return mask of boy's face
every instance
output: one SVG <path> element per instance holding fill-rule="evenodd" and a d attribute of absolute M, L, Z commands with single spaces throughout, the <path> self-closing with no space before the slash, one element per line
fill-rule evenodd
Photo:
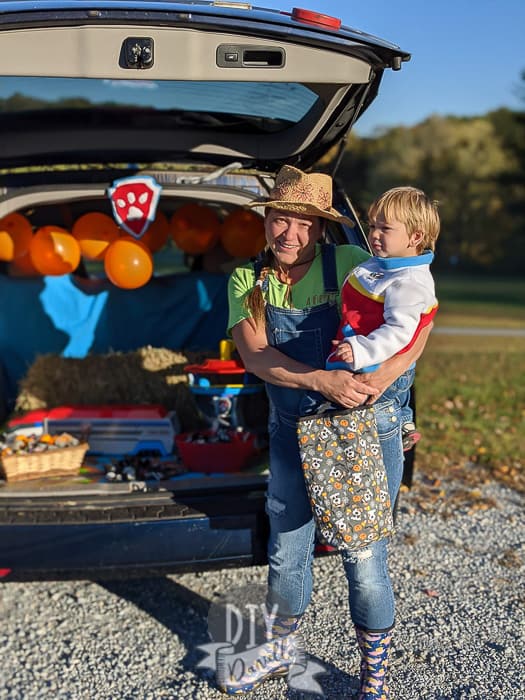
<path fill-rule="evenodd" d="M 416 232 L 409 234 L 405 224 L 394 219 L 387 220 L 383 215 L 378 213 L 374 218 L 369 221 L 369 226 L 368 239 L 374 255 L 382 258 L 399 257 L 410 257 L 418 254 L 417 247 L 422 237 L 420 232 Z"/>

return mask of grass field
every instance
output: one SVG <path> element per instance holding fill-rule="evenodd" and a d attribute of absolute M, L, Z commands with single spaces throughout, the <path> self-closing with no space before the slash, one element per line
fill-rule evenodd
<path fill-rule="evenodd" d="M 432 478 L 440 478 L 449 474 L 459 477 L 472 486 L 493 478 L 508 483 L 525 493 L 525 476 L 523 461 L 525 402 L 525 337 L 470 335 L 442 335 L 437 333 L 432 335 L 418 364 L 416 382 L 417 404 L 417 422 L 423 436 L 416 453 L 416 469 Z M 438 278 L 436 284 L 440 305 L 435 327 L 462 326 L 485 328 L 525 328 L 525 282 L 520 280 Z"/>
<path fill-rule="evenodd" d="M 525 330 L 525 279 L 515 278 L 505 278 L 475 277 L 437 274 L 436 279 L 436 291 L 440 305 L 439 312 L 436 318 L 436 326 L 508 328 L 521 328 Z"/>

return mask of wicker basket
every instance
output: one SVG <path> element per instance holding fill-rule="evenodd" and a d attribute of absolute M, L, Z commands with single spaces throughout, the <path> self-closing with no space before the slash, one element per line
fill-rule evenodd
<path fill-rule="evenodd" d="M 90 446 L 86 443 L 81 443 L 77 446 L 2 457 L 0 461 L 0 471 L 5 479 L 10 482 L 40 478 L 64 476 L 77 476 L 85 455 Z"/>

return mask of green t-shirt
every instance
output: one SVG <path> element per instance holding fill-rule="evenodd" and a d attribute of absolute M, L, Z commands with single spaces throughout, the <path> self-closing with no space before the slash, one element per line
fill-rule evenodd
<path fill-rule="evenodd" d="M 273 273 L 268 275 L 269 282 L 266 298 L 267 302 L 277 307 L 303 309 L 320 305 L 328 301 L 335 301 L 340 309 L 340 292 L 325 293 L 324 288 L 320 245 L 316 245 L 316 256 L 306 275 L 291 287 L 291 291 L 286 299 L 287 286 L 279 281 Z M 255 275 L 253 262 L 236 268 L 230 277 L 228 285 L 229 316 L 228 325 L 228 334 L 237 323 L 251 316 L 245 305 L 245 298 L 255 285 Z M 370 257 L 368 253 L 358 246 L 352 245 L 342 245 L 336 247 L 336 264 L 338 285 L 340 289 L 345 278 L 354 267 Z"/>

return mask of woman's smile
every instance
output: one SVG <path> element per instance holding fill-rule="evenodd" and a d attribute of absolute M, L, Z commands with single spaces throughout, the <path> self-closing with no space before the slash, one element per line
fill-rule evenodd
<path fill-rule="evenodd" d="M 312 257 L 315 250 L 315 246 L 322 234 L 322 228 L 318 218 L 273 209 L 268 213 L 265 223 L 267 241 L 279 263 L 288 266 L 296 265 L 302 259 L 306 260 Z"/>
<path fill-rule="evenodd" d="M 275 248 L 278 249 L 282 249 L 286 251 L 289 251 L 296 250 L 302 247 L 300 244 L 296 243 L 292 243 L 278 239 L 275 242 Z"/>

